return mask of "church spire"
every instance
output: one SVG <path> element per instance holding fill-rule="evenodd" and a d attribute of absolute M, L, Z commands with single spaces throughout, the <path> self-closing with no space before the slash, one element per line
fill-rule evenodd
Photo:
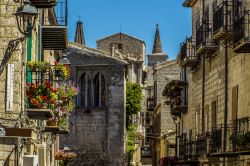
<path fill-rule="evenodd" d="M 160 37 L 159 27 L 158 23 L 156 26 L 156 30 L 154 42 L 152 53 L 152 54 L 159 53 L 163 53 L 162 48 Z"/>
<path fill-rule="evenodd" d="M 85 45 L 85 40 L 83 30 L 83 26 L 81 21 L 79 20 L 77 23 L 75 34 L 75 40 L 74 38 L 75 43 L 76 43 L 80 44 Z"/>

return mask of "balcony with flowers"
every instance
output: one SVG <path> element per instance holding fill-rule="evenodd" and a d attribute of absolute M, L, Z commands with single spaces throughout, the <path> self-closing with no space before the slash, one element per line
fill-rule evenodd
<path fill-rule="evenodd" d="M 69 119 L 70 113 L 73 109 L 74 105 L 74 96 L 78 94 L 78 90 L 76 86 L 71 82 L 67 81 L 70 75 L 70 69 L 68 65 L 66 65 L 55 63 L 55 65 L 52 65 L 46 62 L 32 61 L 27 63 L 27 70 L 26 97 L 26 108 L 27 114 L 30 119 L 43 120 L 47 120 L 46 125 L 43 132 L 50 132 L 58 134 L 67 134 L 69 131 Z"/>
<path fill-rule="evenodd" d="M 167 100 L 166 99 L 166 104 L 170 106 L 171 108 L 171 114 L 176 116 L 180 116 L 183 112 L 184 115 L 187 111 L 187 106 L 185 101 L 185 97 L 182 93 L 188 85 L 186 82 L 178 80 L 171 80 L 166 86 L 163 92 L 163 96 L 166 96 Z"/>
<path fill-rule="evenodd" d="M 52 118 L 54 115 L 52 110 L 56 108 L 57 100 L 57 90 L 53 85 L 53 75 L 51 65 L 47 62 L 33 61 L 31 61 L 27 63 L 26 84 L 26 106 L 27 114 L 30 119 L 36 119 L 45 120 L 49 118 Z"/>

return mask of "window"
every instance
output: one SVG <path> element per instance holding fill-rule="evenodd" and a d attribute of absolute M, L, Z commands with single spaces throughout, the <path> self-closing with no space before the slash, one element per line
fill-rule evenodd
<path fill-rule="evenodd" d="M 232 121 L 235 122 L 238 116 L 237 113 L 238 115 L 238 86 L 234 86 L 236 87 L 233 87 L 232 92 Z"/>
<path fill-rule="evenodd" d="M 105 81 L 104 77 L 101 73 L 97 73 L 94 79 L 94 106 L 98 106 L 100 107 L 105 105 Z"/>
<path fill-rule="evenodd" d="M 86 104 L 85 100 L 86 96 L 86 91 L 85 91 L 87 83 L 86 82 L 86 77 L 85 73 L 81 76 L 80 81 L 80 106 L 83 106 L 83 108 Z"/>
<path fill-rule="evenodd" d="M 80 78 L 80 91 L 79 98 L 81 98 L 77 101 L 80 101 L 79 106 L 82 107 L 103 107 L 105 104 L 105 80 L 104 75 L 98 72 L 93 79 L 84 73 Z"/>
<path fill-rule="evenodd" d="M 117 46 L 118 50 L 122 50 L 123 48 L 123 44 L 119 43 Z"/>
<path fill-rule="evenodd" d="M 217 105 L 215 100 L 213 103 L 212 101 L 212 129 L 216 129 L 217 123 Z"/>

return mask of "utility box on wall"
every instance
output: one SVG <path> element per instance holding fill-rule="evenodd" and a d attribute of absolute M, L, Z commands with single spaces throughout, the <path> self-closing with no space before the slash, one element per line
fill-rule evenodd
<path fill-rule="evenodd" d="M 38 161 L 38 156 L 36 155 L 25 155 L 23 158 L 23 166 L 39 166 Z"/>

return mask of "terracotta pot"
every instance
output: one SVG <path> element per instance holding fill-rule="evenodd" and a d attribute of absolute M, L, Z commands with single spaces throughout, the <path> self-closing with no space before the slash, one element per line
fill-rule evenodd
<path fill-rule="evenodd" d="M 42 109 L 44 109 L 48 108 L 48 104 L 46 103 L 42 103 L 41 106 Z"/>
<path fill-rule="evenodd" d="M 61 107 L 60 110 L 61 112 L 66 113 L 68 111 L 67 107 Z"/>
<path fill-rule="evenodd" d="M 48 120 L 47 122 L 47 126 L 57 126 L 58 121 L 53 120 L 53 121 Z"/>
<path fill-rule="evenodd" d="M 61 97 L 62 102 L 65 103 L 68 101 L 68 97 L 66 96 L 62 96 L 64 97 Z"/>

